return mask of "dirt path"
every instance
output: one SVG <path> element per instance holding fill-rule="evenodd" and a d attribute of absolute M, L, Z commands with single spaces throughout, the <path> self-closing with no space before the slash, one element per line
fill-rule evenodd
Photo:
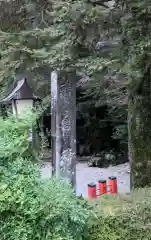
<path fill-rule="evenodd" d="M 109 176 L 116 176 L 118 181 L 118 189 L 120 193 L 126 193 L 130 191 L 130 181 L 129 166 L 127 163 L 112 167 L 104 168 L 89 167 L 88 168 L 87 163 L 78 163 L 77 165 L 76 172 L 77 186 L 77 190 L 76 188 L 77 195 L 82 195 L 86 197 L 87 195 L 87 184 L 91 182 L 95 182 L 95 183 L 100 179 L 105 179 L 107 180 Z M 51 177 L 51 164 L 47 162 L 44 165 L 42 168 L 42 177 Z"/>

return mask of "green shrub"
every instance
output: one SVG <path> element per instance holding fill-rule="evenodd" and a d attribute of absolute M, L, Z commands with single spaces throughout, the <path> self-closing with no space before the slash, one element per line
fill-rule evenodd
<path fill-rule="evenodd" d="M 78 239 L 76 240 L 84 239 L 84 235 L 87 233 L 85 224 L 87 220 L 88 216 L 88 212 L 85 207 L 83 201 L 75 197 L 71 189 L 67 186 L 55 181 L 51 181 L 43 182 L 34 179 L 33 176 L 24 176 L 20 174 L 13 182 L 13 184 L 8 183 L 1 186 L 0 206 L 1 236 L 0 240 L 22 240 L 26 239 L 30 240 L 44 240 L 48 239 L 57 240 L 67 240 Z"/>
<path fill-rule="evenodd" d="M 19 121 L 13 118 L 11 118 L 4 120 L 0 118 L 0 198 L 0 240 L 77 240 L 84 239 L 84 237 L 87 232 L 86 223 L 89 216 L 89 211 L 86 202 L 76 197 L 70 187 L 62 183 L 55 180 L 42 180 L 40 176 L 40 172 L 38 163 L 36 163 L 32 150 L 28 141 L 28 130 L 31 122 L 26 121 L 23 119 Z"/>
<path fill-rule="evenodd" d="M 102 197 L 95 203 L 94 208 L 94 213 L 93 217 L 90 222 L 89 236 L 89 240 L 147 240 L 151 240 L 151 189 L 149 188 L 147 189 L 141 189 L 136 191 L 130 195 L 113 197 L 109 196 Z"/>

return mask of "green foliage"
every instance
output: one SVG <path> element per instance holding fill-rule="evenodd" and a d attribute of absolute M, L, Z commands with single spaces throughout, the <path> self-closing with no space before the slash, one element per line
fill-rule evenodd
<path fill-rule="evenodd" d="M 130 195 L 110 197 L 111 196 L 102 197 L 93 205 L 94 209 L 94 215 L 90 222 L 90 236 L 89 240 L 109 240 L 107 239 L 116 240 L 128 240 L 135 239 L 139 240 L 143 239 L 150 240 L 151 238 L 150 232 L 151 230 L 150 221 L 151 223 L 151 205 L 150 201 L 151 193 L 150 187 L 145 189 L 140 189 L 136 191 Z"/>
<path fill-rule="evenodd" d="M 0 118 L 0 141 L 1 145 L 0 150 L 0 225 L 1 227 L 0 240 L 23 240 L 27 239 L 30 240 L 44 240 L 48 239 L 55 240 L 65 240 L 70 239 L 76 240 L 84 239 L 87 233 L 86 223 L 89 216 L 89 211 L 86 202 L 76 197 L 69 185 L 53 180 L 42 180 L 40 173 L 40 165 L 35 160 L 35 155 L 32 154 L 33 148 L 31 148 L 28 139 L 28 130 L 33 122 L 30 117 L 25 120 L 24 118 L 19 120 L 13 117 L 4 120 Z"/>
<path fill-rule="evenodd" d="M 117 23 L 111 27 L 108 23 L 107 25 L 108 31 L 108 36 L 113 36 L 113 29 L 117 28 L 114 32 L 114 37 L 118 37 L 119 42 L 118 49 L 116 48 L 109 53 L 111 54 L 104 59 L 115 60 L 116 64 L 113 64 L 113 67 L 109 64 L 107 68 L 108 72 L 108 76 L 104 73 L 106 79 L 104 87 L 105 95 L 100 90 L 102 83 L 99 88 L 100 80 L 96 78 L 97 88 L 94 88 L 94 97 L 97 98 L 99 103 L 101 102 L 104 95 L 108 105 L 111 108 L 123 109 L 124 113 L 127 109 L 127 102 L 128 104 L 128 124 L 129 146 L 129 158 L 131 165 L 132 178 L 133 187 L 143 187 L 147 185 L 151 186 L 150 176 L 151 166 L 150 162 L 151 156 L 150 141 L 151 143 L 151 96 L 150 92 L 151 86 L 151 64 L 150 60 L 151 50 L 151 37 L 150 26 L 151 12 L 150 1 L 140 0 L 135 1 L 125 0 L 127 1 L 119 0 L 115 0 L 114 5 L 109 15 L 108 22 L 112 20 Z M 119 138 L 123 141 L 127 141 L 127 128 L 123 124 L 123 131 L 121 127 L 121 123 L 115 125 L 114 137 Z M 127 125 L 125 117 L 124 121 Z M 113 121 L 117 119 L 118 118 L 114 118 Z M 104 28 L 101 30 L 104 32 Z M 99 90 L 101 94 L 99 96 Z M 119 117 L 119 112 L 117 116 Z"/>
<path fill-rule="evenodd" d="M 93 153 L 100 153 L 103 149 L 108 153 L 111 149 L 117 153 L 124 151 L 127 153 L 127 113 L 126 106 L 112 105 L 108 105 L 106 99 L 106 95 L 100 92 L 100 95 L 96 96 L 92 96 L 84 92 L 84 96 L 82 99 L 78 99 L 77 103 L 79 116 L 77 113 L 78 118 L 77 125 L 77 136 L 80 142 L 80 138 L 83 145 L 82 139 L 84 139 L 85 146 L 87 146 L 89 150 L 88 153 L 90 155 Z M 79 120 L 81 116 L 81 129 Z M 93 89 L 93 95 L 95 92 L 95 86 Z M 88 87 L 90 92 L 91 87 Z M 85 123 L 83 125 L 82 119 Z M 121 163 L 123 162 L 121 158 Z"/>
<path fill-rule="evenodd" d="M 19 4 L 17 0 L 13 1 L 2 1 L 1 5 L 2 13 L 0 20 L 1 25 L 0 26 L 1 33 L 0 44 L 1 48 L 0 73 L 0 82 L 3 85 L 14 79 L 17 74 L 24 74 L 29 75 L 32 80 L 39 83 L 35 85 L 38 89 L 44 87 L 44 79 L 47 80 L 50 76 L 51 69 L 54 69 L 66 71 L 77 71 L 86 72 L 86 74 L 92 76 L 102 72 L 105 66 L 112 63 L 112 58 L 109 62 L 106 58 L 100 58 L 96 45 L 99 40 L 102 39 L 102 25 L 105 26 L 109 12 L 109 7 L 104 7 L 103 4 L 95 4 L 90 1 L 73 1 L 69 0 L 63 1 L 43 1 L 45 0 L 37 1 L 38 0 L 26 1 L 22 0 Z M 9 14 L 9 22 L 5 21 Z M 17 23 L 16 20 L 16 14 L 17 16 Z M 47 85 L 49 83 L 45 81 Z"/>
<path fill-rule="evenodd" d="M 111 86 L 106 87 L 109 77 L 106 81 L 103 77 L 111 72 L 115 66 L 119 65 L 118 60 L 111 52 L 116 47 L 117 43 L 116 39 L 117 31 L 115 27 L 118 21 L 118 15 L 113 8 L 113 2 L 108 0 L 100 1 L 78 0 L 74 1 L 68 0 L 64 1 L 34 0 L 21 0 L 20 2 L 16 1 L 2 1 L 0 15 L 0 29 L 1 33 L 0 42 L 0 75 L 1 93 L 3 95 L 2 88 L 7 86 L 18 76 L 26 75 L 40 95 L 44 97 L 49 95 L 50 77 L 50 73 L 53 68 L 59 71 L 66 71 L 73 72 L 78 75 L 80 73 L 85 74 L 89 79 L 90 85 L 85 94 L 92 97 L 96 107 L 105 104 L 110 106 L 115 105 L 118 109 L 117 94 L 123 100 L 124 96 L 121 85 Z M 105 122 L 99 121 L 98 125 L 93 123 L 99 120 L 89 119 L 92 123 L 89 129 L 92 133 L 95 126 L 95 132 L 101 130 Z M 112 31 L 107 31 L 112 28 Z M 88 104 L 86 100 L 85 105 Z M 92 108 L 94 107 L 92 103 Z"/>

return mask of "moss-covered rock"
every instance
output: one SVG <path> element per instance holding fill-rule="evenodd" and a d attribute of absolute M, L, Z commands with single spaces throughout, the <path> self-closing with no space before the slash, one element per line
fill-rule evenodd
<path fill-rule="evenodd" d="M 104 151 L 100 152 L 102 153 L 96 156 L 91 156 L 87 159 L 88 161 L 88 166 L 91 167 L 101 167 L 99 168 L 104 167 L 115 166 L 119 164 L 126 163 L 128 161 L 127 154 L 125 152 L 117 153 L 111 150 L 111 151 L 106 152 Z"/>

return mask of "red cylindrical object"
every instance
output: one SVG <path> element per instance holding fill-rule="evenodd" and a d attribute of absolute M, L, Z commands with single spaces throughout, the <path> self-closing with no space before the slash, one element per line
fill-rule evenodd
<path fill-rule="evenodd" d="M 109 192 L 111 194 L 117 194 L 117 178 L 115 177 L 110 177 L 108 178 Z"/>
<path fill-rule="evenodd" d="M 107 187 L 106 180 L 99 180 L 98 183 L 99 195 L 102 195 L 107 193 Z"/>
<path fill-rule="evenodd" d="M 89 184 L 88 185 L 88 198 L 91 199 L 95 199 L 97 197 L 96 190 L 96 184 L 92 183 L 91 183 Z"/>

